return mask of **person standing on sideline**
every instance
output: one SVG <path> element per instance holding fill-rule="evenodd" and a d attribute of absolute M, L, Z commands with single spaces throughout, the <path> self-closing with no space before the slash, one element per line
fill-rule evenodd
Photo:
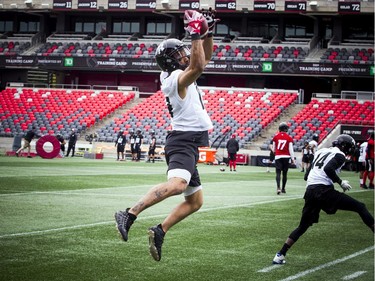
<path fill-rule="evenodd" d="M 65 153 L 65 146 L 66 142 L 63 135 L 62 134 L 58 134 L 56 137 L 57 139 L 60 143 L 60 154 L 62 158 L 64 157 Z"/>
<path fill-rule="evenodd" d="M 315 133 L 314 135 L 313 133 L 312 139 L 309 143 L 310 153 L 309 157 L 310 159 L 310 164 L 313 161 L 315 153 L 317 150 L 318 149 L 319 135 Z"/>
<path fill-rule="evenodd" d="M 124 154 L 126 142 L 127 142 L 125 132 L 124 132 L 121 130 L 120 130 L 117 136 L 115 143 L 115 147 L 117 147 L 117 161 L 124 161 L 125 159 Z M 120 156 L 121 154 L 121 158 L 120 160 Z"/>
<path fill-rule="evenodd" d="M 155 132 L 152 130 L 150 134 L 151 135 L 149 149 L 148 154 L 148 158 L 147 162 L 150 162 L 155 163 L 155 157 L 156 141 Z"/>
<path fill-rule="evenodd" d="M 136 158 L 137 156 L 135 143 L 136 137 L 136 135 L 135 135 L 133 130 L 130 130 L 129 132 L 130 134 L 129 139 L 131 155 L 132 155 L 132 161 L 136 161 Z"/>
<path fill-rule="evenodd" d="M 239 150 L 239 144 L 237 140 L 236 139 L 236 135 L 234 134 L 232 134 L 226 145 L 226 147 L 228 154 L 230 171 L 236 171 L 236 163 L 237 153 Z"/>
<path fill-rule="evenodd" d="M 143 141 L 143 136 L 141 132 L 142 131 L 138 129 L 137 132 L 135 139 L 135 143 L 136 157 L 136 161 L 140 161 L 141 156 L 141 152 Z"/>
<path fill-rule="evenodd" d="M 148 229 L 150 254 L 156 261 L 160 261 L 162 252 L 162 245 L 166 234 L 173 226 L 193 213 L 199 210 L 203 203 L 203 191 L 197 167 L 199 156 L 199 147 L 210 145 L 208 131 L 214 128 L 202 101 L 202 93 L 195 82 L 200 76 L 211 59 L 213 48 L 212 31 L 216 22 L 214 11 L 210 9 L 202 14 L 196 10 L 191 14 L 185 13 L 185 29 L 191 36 L 191 50 L 181 40 L 169 38 L 163 41 L 158 47 L 155 55 L 157 64 L 162 71 L 160 78 L 162 91 L 165 96 L 168 109 L 170 114 L 172 130 L 167 134 L 165 149 L 166 162 L 168 166 L 167 181 L 156 185 L 152 188 L 132 207 L 115 213 L 117 228 L 121 235 L 123 240 L 127 241 L 130 227 L 141 212 L 171 196 L 183 194 L 185 199 L 159 224 Z M 209 35 L 201 40 L 200 31 L 202 24 L 207 19 L 209 26 Z"/>
<path fill-rule="evenodd" d="M 364 178 L 363 178 L 365 170 L 366 170 L 366 157 L 367 145 L 368 145 L 367 141 L 366 141 L 359 145 L 359 152 L 358 163 L 359 177 L 360 183 L 360 187 L 364 189 L 368 189 L 367 185 L 365 184 L 364 183 Z"/>
<path fill-rule="evenodd" d="M 277 188 L 277 194 L 286 193 L 286 189 L 285 189 L 287 181 L 287 175 L 289 167 L 289 161 L 293 164 L 295 163 L 294 157 L 293 140 L 287 133 L 289 127 L 285 122 L 281 122 L 279 126 L 279 132 L 273 137 L 272 142 L 272 150 L 274 151 L 275 155 L 276 180 Z M 280 190 L 281 175 L 282 177 L 282 184 Z"/>
<path fill-rule="evenodd" d="M 74 157 L 75 151 L 75 146 L 78 138 L 74 128 L 71 129 L 71 134 L 69 135 L 68 146 L 66 157 L 68 157 L 70 153 L 71 151 L 72 153 L 71 157 Z"/>
<path fill-rule="evenodd" d="M 359 168 L 360 164 L 359 160 L 360 152 L 360 143 L 356 143 L 354 154 L 352 158 L 354 163 L 354 170 L 357 174 L 359 172 Z"/>
<path fill-rule="evenodd" d="M 24 145 L 19 148 L 16 152 L 16 156 L 19 157 L 21 152 L 25 149 L 27 148 L 28 150 L 27 158 L 31 158 L 30 151 L 31 153 L 31 142 L 34 138 L 38 138 L 40 137 L 36 132 L 36 128 L 33 126 L 26 134 L 23 139 L 24 139 Z"/>
<path fill-rule="evenodd" d="M 318 223 L 321 209 L 329 215 L 334 214 L 339 210 L 344 210 L 358 213 L 364 223 L 374 232 L 374 219 L 364 204 L 347 195 L 345 192 L 351 189 L 349 182 L 340 178 L 338 174 L 345 163 L 346 157 L 353 152 L 355 143 L 353 138 L 346 134 L 342 134 L 337 137 L 333 144 L 333 147 L 320 149 L 315 155 L 314 160 L 305 176 L 305 180 L 307 180 L 307 185 L 304 197 L 305 203 L 302 211 L 302 215 L 298 227 L 292 231 L 279 252 L 275 256 L 273 260 L 273 264 L 284 264 L 287 252 L 292 246 L 314 223 Z M 339 183 L 344 192 L 337 191 L 334 187 L 334 183 Z M 342 231 L 341 235 L 342 237 L 346 234 Z"/>
<path fill-rule="evenodd" d="M 365 155 L 366 161 L 366 168 L 363 175 L 363 183 L 365 187 L 367 178 L 368 176 L 369 180 L 369 183 L 368 188 L 370 189 L 374 189 L 374 132 L 373 130 L 369 130 L 368 135 L 369 133 L 369 137 L 367 141 L 366 157 Z"/>
<path fill-rule="evenodd" d="M 309 166 L 311 161 L 310 160 L 310 150 L 309 143 L 307 142 L 305 142 L 302 151 L 302 168 L 301 172 L 306 172 Z"/>

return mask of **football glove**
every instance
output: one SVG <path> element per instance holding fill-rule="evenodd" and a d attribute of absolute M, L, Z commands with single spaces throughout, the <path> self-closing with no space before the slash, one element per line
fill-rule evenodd
<path fill-rule="evenodd" d="M 351 189 L 352 188 L 349 183 L 350 182 L 346 180 L 342 180 L 341 184 L 340 185 L 344 192 L 345 192 Z"/>
<path fill-rule="evenodd" d="M 186 11 L 185 10 L 184 21 L 185 25 L 185 30 L 191 35 L 197 34 L 200 35 L 200 31 L 201 29 L 202 23 L 204 20 L 205 19 L 202 14 L 196 11 L 194 11 L 191 15 Z"/>
<path fill-rule="evenodd" d="M 217 19 L 216 16 L 216 11 L 214 10 L 211 7 L 207 10 L 202 9 L 201 12 L 202 14 L 206 19 L 208 26 L 208 30 L 209 28 L 208 34 L 212 34 L 214 28 L 216 23 L 220 21 L 220 19 Z"/>

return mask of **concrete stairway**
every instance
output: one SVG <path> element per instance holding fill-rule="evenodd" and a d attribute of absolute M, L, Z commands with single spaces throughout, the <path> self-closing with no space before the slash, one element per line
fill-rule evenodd
<path fill-rule="evenodd" d="M 307 105 L 303 104 L 295 104 L 293 105 L 292 105 L 279 116 L 281 117 L 278 118 L 266 128 L 262 131 L 261 135 L 253 142 L 248 146 L 248 149 L 255 150 L 261 150 L 261 146 L 263 145 L 266 140 L 271 139 L 276 132 L 278 132 L 278 128 L 280 123 L 283 122 L 287 122 L 291 119 L 300 111 Z"/>

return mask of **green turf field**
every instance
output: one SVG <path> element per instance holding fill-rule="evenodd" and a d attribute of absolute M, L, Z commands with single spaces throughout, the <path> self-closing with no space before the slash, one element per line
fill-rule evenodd
<path fill-rule="evenodd" d="M 359 280 L 374 281 L 374 236 L 355 213 L 339 211 L 334 217 L 322 213 L 319 224 L 313 226 L 294 246 L 287 255 L 287 264 L 272 266 L 272 259 L 290 233 L 298 224 L 303 203 L 302 197 L 305 189 L 302 173 L 295 169 L 290 171 L 286 194 L 277 197 L 275 190 L 275 172 L 266 173 L 265 168 L 249 166 L 239 166 L 236 172 L 220 172 L 218 166 L 198 165 L 204 187 L 205 202 L 202 209 L 171 229 L 165 237 L 161 262 L 155 262 L 148 253 L 147 228 L 161 222 L 174 206 L 183 199 L 182 195 L 170 198 L 148 209 L 141 214 L 131 229 L 127 244 L 119 239 L 113 217 L 115 211 L 131 206 L 153 185 L 165 180 L 166 164 L 162 163 L 149 164 L 145 163 L 117 162 L 112 159 L 97 160 L 78 158 L 55 159 L 0 157 L 0 280 L 33 280 L 37 281 L 70 280 L 122 280 L 126 281 L 139 280 L 177 281 L 182 280 L 206 281 L 215 280 L 260 280 L 264 281 L 281 280 Z M 374 191 L 359 189 L 358 173 L 343 172 L 341 177 L 349 180 L 354 188 L 348 193 L 366 204 L 374 215 Z"/>

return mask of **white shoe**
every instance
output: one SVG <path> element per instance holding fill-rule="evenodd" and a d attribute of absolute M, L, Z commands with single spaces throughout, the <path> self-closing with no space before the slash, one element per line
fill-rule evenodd
<path fill-rule="evenodd" d="M 286 263 L 285 258 L 285 256 L 279 253 L 277 253 L 274 258 L 273 260 L 273 264 L 284 264 Z"/>

